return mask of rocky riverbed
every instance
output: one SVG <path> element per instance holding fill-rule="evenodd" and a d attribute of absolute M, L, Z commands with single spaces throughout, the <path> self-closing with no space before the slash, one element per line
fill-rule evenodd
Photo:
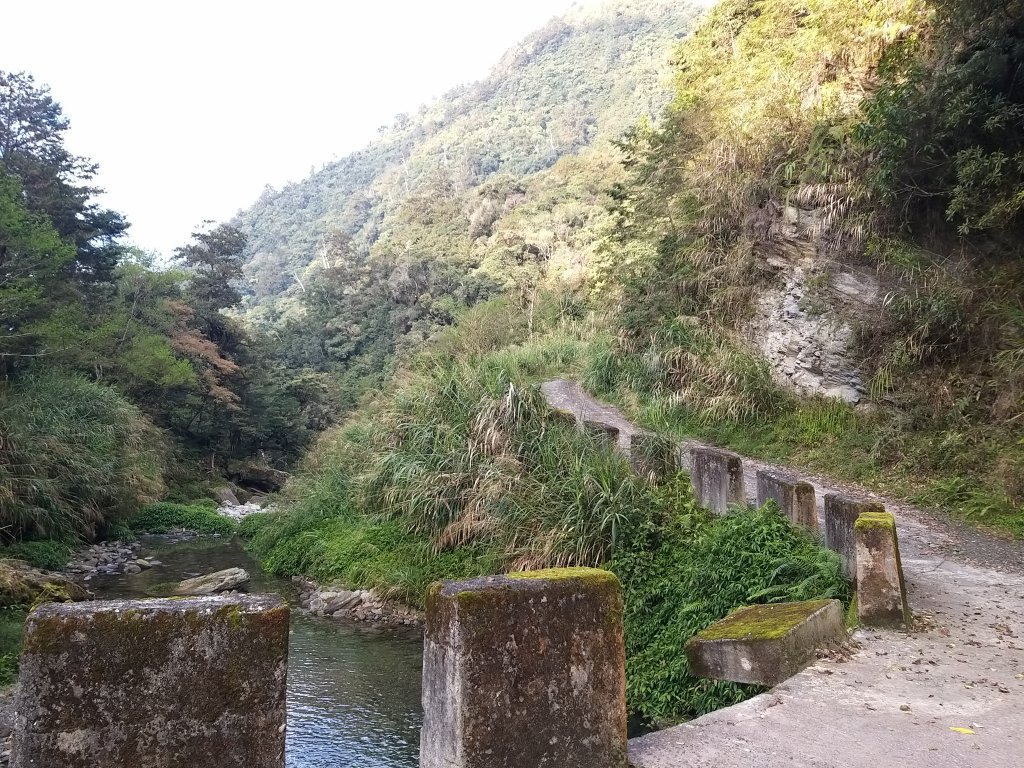
<path fill-rule="evenodd" d="M 420 626 L 424 623 L 422 613 L 410 607 L 383 598 L 371 590 L 352 590 L 336 585 L 323 586 L 303 577 L 294 577 L 293 582 L 298 589 L 300 605 L 313 615 L 352 621 L 366 622 L 380 625 L 403 626 Z"/>

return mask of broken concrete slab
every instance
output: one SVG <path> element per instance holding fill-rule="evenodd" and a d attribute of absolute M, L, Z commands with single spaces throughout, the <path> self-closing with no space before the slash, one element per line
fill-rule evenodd
<path fill-rule="evenodd" d="M 730 505 L 746 505 L 746 500 L 742 462 L 741 457 L 733 453 L 716 449 L 695 447 L 690 449 L 690 466 L 691 480 L 695 497 L 700 504 L 717 515 L 724 515 L 728 513 Z"/>
<path fill-rule="evenodd" d="M 762 506 L 770 500 L 777 503 L 786 517 L 794 524 L 813 532 L 818 532 L 819 528 L 816 507 L 816 502 L 814 486 L 791 475 L 771 470 L 758 470 L 756 474 L 757 482 L 757 505 Z"/>
<path fill-rule="evenodd" d="M 51 604 L 36 609 L 28 618 L 15 709 L 15 734 L 10 761 L 13 768 L 125 768 L 282 768 L 284 764 L 286 683 L 289 610 L 278 596 L 220 597 Z"/>
<path fill-rule="evenodd" d="M 885 512 L 884 506 L 876 502 L 864 502 L 839 494 L 825 494 L 824 499 L 824 540 L 825 546 L 840 555 L 843 562 L 844 576 L 853 582 L 857 578 L 856 545 L 854 527 L 857 520 L 862 514 L 869 512 Z"/>
<path fill-rule="evenodd" d="M 520 573 L 433 585 L 428 592 L 423 675 L 424 723 L 421 734 L 421 768 L 520 768 L 539 766 L 566 768 L 627 768 L 627 756 L 622 590 L 616 577 L 608 571 L 579 568 Z"/>
<path fill-rule="evenodd" d="M 910 629 L 911 616 L 900 555 L 895 520 L 892 514 L 885 512 L 868 512 L 861 515 L 855 523 L 857 575 L 857 599 L 858 619 L 863 626 Z"/>
<path fill-rule="evenodd" d="M 631 466 L 636 473 L 652 481 L 660 481 L 672 477 L 677 470 L 675 445 L 671 441 L 659 435 L 648 432 L 637 432 L 629 436 L 629 457 Z"/>
<path fill-rule="evenodd" d="M 848 637 L 843 620 L 842 604 L 837 600 L 816 600 L 804 602 L 758 605 L 741 608 L 689 640 L 685 646 L 690 673 L 699 677 L 769 686 L 773 686 L 789 678 L 814 661 L 818 649 L 840 644 Z"/>

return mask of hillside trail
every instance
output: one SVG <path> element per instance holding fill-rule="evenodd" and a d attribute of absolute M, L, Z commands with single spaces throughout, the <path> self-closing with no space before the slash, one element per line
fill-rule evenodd
<path fill-rule="evenodd" d="M 912 633 L 857 629 L 853 654 L 830 655 L 774 689 L 742 704 L 630 741 L 630 758 L 635 768 L 774 768 L 781 765 L 848 768 L 984 766 L 995 768 L 1024 766 L 1024 542 L 991 534 L 853 485 L 744 457 L 745 487 L 752 503 L 758 469 L 777 469 L 795 474 L 815 485 L 820 519 L 823 494 L 836 492 L 881 502 L 896 516 L 900 547 L 915 627 Z M 541 385 L 546 401 L 553 407 L 619 428 L 621 448 L 628 450 L 630 435 L 643 431 L 615 408 L 592 397 L 573 381 L 557 379 Z M 684 440 L 680 452 L 686 461 L 689 448 L 703 444 Z"/>

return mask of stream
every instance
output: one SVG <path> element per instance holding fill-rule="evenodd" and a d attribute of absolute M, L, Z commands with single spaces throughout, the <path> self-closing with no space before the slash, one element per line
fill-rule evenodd
<path fill-rule="evenodd" d="M 418 630 L 377 628 L 315 617 L 293 611 L 289 650 L 286 768 L 417 768 L 419 731 L 422 720 L 420 697 L 423 641 Z M 244 567 L 253 578 L 247 588 L 250 593 L 276 592 L 294 605 L 297 595 L 292 583 L 265 573 L 237 541 L 211 538 L 172 542 L 165 537 L 144 537 L 138 556 L 161 561 L 161 565 L 134 575 L 98 576 L 90 583 L 98 598 L 147 598 L 158 585 L 231 567 Z"/>

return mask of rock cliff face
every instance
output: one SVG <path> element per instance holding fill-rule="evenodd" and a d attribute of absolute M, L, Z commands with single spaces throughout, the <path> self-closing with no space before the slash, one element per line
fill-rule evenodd
<path fill-rule="evenodd" d="M 833 263 L 822 251 L 817 241 L 819 215 L 814 212 L 790 208 L 785 212 L 784 225 L 770 254 L 764 256 L 766 267 L 774 272 L 772 287 L 762 292 L 756 303 L 754 315 L 747 328 L 747 336 L 769 363 L 778 382 L 805 395 L 822 395 L 857 404 L 866 392 L 864 376 L 857 366 L 855 353 L 856 325 L 869 320 L 871 313 L 881 301 L 879 281 L 871 271 Z"/>

